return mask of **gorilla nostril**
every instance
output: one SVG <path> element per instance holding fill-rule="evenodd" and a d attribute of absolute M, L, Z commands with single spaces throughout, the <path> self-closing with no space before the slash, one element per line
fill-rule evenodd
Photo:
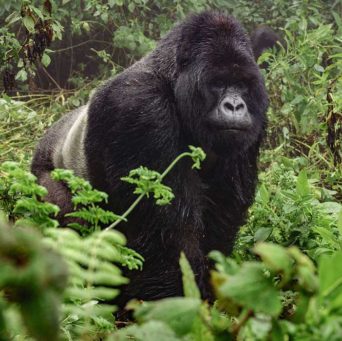
<path fill-rule="evenodd" d="M 243 108 L 245 107 L 243 103 L 241 103 L 237 105 L 235 109 L 237 111 L 241 109 L 245 109 Z"/>
<path fill-rule="evenodd" d="M 224 104 L 224 108 L 230 111 L 234 112 L 234 106 L 229 102 L 225 102 Z"/>
<path fill-rule="evenodd" d="M 219 112 L 227 119 L 236 120 L 240 120 L 244 119 L 245 116 L 248 115 L 248 110 L 247 106 L 245 102 L 241 96 L 237 91 L 233 92 L 234 89 L 230 91 L 232 92 L 228 92 L 222 100 L 219 105 Z"/>

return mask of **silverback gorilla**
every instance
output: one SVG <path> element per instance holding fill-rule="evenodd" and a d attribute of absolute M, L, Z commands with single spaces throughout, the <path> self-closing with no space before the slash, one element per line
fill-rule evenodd
<path fill-rule="evenodd" d="M 60 221 L 63 225 L 63 214 L 72 210 L 69 191 L 63 184 L 52 181 L 49 174 L 55 167 L 73 169 L 76 174 L 88 179 L 94 187 L 109 194 L 109 208 L 120 214 L 128 208 L 135 198 L 130 185 L 119 180 L 131 170 L 142 165 L 158 171 L 164 170 L 174 158 L 188 149 L 188 145 L 201 146 L 208 155 L 200 171 L 191 170 L 191 161 L 182 160 L 164 181 L 174 190 L 175 198 L 169 206 L 158 206 L 149 198 L 144 199 L 130 216 L 128 222 L 121 224 L 121 229 L 127 237 L 129 246 L 139 252 L 145 259 L 143 271 L 124 272 L 130 279 L 130 284 L 123 288 L 118 304 L 122 306 L 131 298 L 150 300 L 182 294 L 181 277 L 178 263 L 180 252 L 184 251 L 192 266 L 204 299 L 211 296 L 208 281 L 208 252 L 214 249 L 227 254 L 231 251 L 238 228 L 244 223 L 247 210 L 253 201 L 257 178 L 257 160 L 259 147 L 265 130 L 268 99 L 263 80 L 254 59 L 250 41 L 244 30 L 234 18 L 214 12 L 205 12 L 190 17 L 173 28 L 159 43 L 155 50 L 114 78 L 109 80 L 94 93 L 88 104 L 66 115 L 51 127 L 38 145 L 32 164 L 32 171 L 49 191 L 47 199 L 61 207 Z"/>

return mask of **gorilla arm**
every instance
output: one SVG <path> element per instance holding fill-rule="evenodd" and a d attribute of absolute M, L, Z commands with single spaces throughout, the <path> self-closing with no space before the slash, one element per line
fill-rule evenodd
<path fill-rule="evenodd" d="M 109 207 L 119 214 L 124 212 L 136 198 L 131 185 L 120 181 L 120 178 L 127 175 L 127 170 L 136 168 L 142 165 L 161 172 L 171 163 L 174 158 L 187 149 L 180 132 L 179 118 L 176 112 L 173 92 L 164 79 L 157 78 L 154 74 L 146 72 L 134 72 L 130 69 L 102 88 L 93 98 L 90 106 L 88 123 L 92 128 L 86 137 L 86 146 L 91 182 L 99 189 L 109 192 Z M 127 273 L 134 285 L 128 285 L 120 298 L 123 302 L 129 297 L 137 297 L 143 299 L 157 299 L 151 293 L 162 293 L 163 297 L 179 294 L 181 290 L 181 281 L 178 262 L 180 251 L 183 250 L 198 273 L 199 283 L 204 283 L 203 265 L 206 261 L 199 245 L 203 234 L 201 182 L 197 172 L 191 169 L 191 162 L 183 159 L 163 182 L 172 188 L 176 198 L 168 206 L 157 206 L 151 198 L 145 198 L 130 215 L 128 222 L 118 225 L 127 237 L 129 245 L 145 257 L 144 271 Z M 162 285 L 163 291 L 157 288 Z"/>

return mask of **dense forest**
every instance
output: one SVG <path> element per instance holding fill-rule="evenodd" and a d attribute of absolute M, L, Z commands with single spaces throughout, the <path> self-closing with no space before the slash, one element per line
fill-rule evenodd
<path fill-rule="evenodd" d="M 340 341 L 342 336 L 342 2 L 338 0 L 198 0 L 169 1 L 129 0 L 0 0 L 0 181 L 0 340 L 149 340 L 153 341 L 190 340 L 315 340 Z M 169 185 L 179 164 L 185 160 L 194 172 L 205 166 L 205 155 L 200 146 L 192 146 L 160 169 L 149 169 L 140 163 L 120 180 L 129 184 L 136 199 L 122 212 L 112 212 L 103 205 L 109 196 L 69 170 L 55 169 L 50 175 L 55 181 L 63 182 L 71 191 L 74 210 L 69 216 L 76 219 L 61 227 L 57 218 L 60 207 L 44 200 L 48 192 L 31 172 L 30 167 L 35 147 L 48 128 L 66 113 L 86 104 L 95 89 L 106 80 L 119 74 L 154 49 L 161 38 L 187 15 L 213 9 L 234 16 L 250 35 L 257 28 L 269 26 L 279 38 L 272 48 L 265 50 L 258 59 L 269 97 L 267 133 L 262 143 L 258 163 L 258 183 L 253 205 L 249 209 L 246 224 L 241 227 L 230 257 L 212 249 L 208 256 L 212 265 L 210 280 L 214 301 L 203 298 L 196 282 L 196 273 L 185 253 L 179 253 L 179 264 L 182 274 L 183 296 L 165 298 L 152 301 L 130 300 L 126 307 L 128 313 L 120 314 L 115 300 L 120 297 L 120 288 L 128 282 L 126 274 L 130 271 L 144 271 L 144 257 L 127 245 L 124 224 L 147 198 L 166 208 L 178 196 Z"/>

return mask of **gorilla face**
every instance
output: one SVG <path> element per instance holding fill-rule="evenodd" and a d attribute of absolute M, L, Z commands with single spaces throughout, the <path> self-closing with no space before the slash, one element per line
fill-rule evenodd
<path fill-rule="evenodd" d="M 267 107 L 267 98 L 261 77 L 257 68 L 250 68 L 247 75 L 247 67 L 243 68 L 236 64 L 231 68 L 236 70 L 232 74 L 229 67 L 223 72 L 212 74 L 209 81 L 202 85 L 199 92 L 204 100 L 204 105 L 198 112 L 202 127 L 200 139 L 210 148 L 215 152 L 219 154 L 224 154 L 235 151 L 239 152 L 243 151 L 256 142 L 262 135 L 266 120 L 264 114 Z"/>
<path fill-rule="evenodd" d="M 214 97 L 218 99 L 218 100 L 214 108 L 206 118 L 208 125 L 223 131 L 234 132 L 249 130 L 252 126 L 252 119 L 247 107 L 246 103 L 243 98 L 243 94 L 247 93 L 247 89 L 244 87 L 233 86 L 227 87 L 223 84 L 215 84 L 210 90 L 214 92 Z"/>
<path fill-rule="evenodd" d="M 203 28 L 201 33 L 197 32 L 196 37 L 200 37 L 198 41 L 192 36 L 192 50 L 179 48 L 179 73 L 175 89 L 175 94 L 178 107 L 182 117 L 187 117 L 186 121 L 188 130 L 195 142 L 205 149 L 210 150 L 219 155 L 227 155 L 227 153 L 242 152 L 260 139 L 266 124 L 265 113 L 267 109 L 268 101 L 264 83 L 258 67 L 255 62 L 249 40 L 240 25 L 234 20 L 229 20 L 230 26 L 223 25 L 224 20 L 220 20 L 219 14 L 214 34 Z"/>

